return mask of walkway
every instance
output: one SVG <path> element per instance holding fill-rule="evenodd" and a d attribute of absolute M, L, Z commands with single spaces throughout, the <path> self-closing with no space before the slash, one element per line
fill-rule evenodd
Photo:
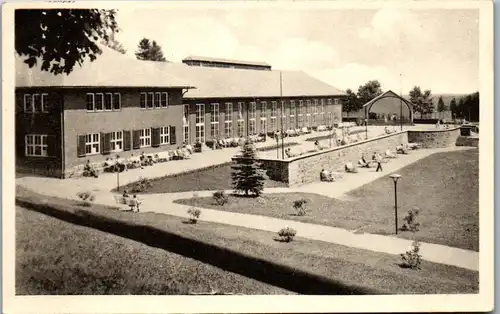
<path fill-rule="evenodd" d="M 345 229 L 262 216 L 227 212 L 203 208 L 200 220 L 274 232 L 286 226 L 296 229 L 299 236 L 303 238 L 328 242 L 366 250 L 398 255 L 408 250 L 412 241 L 395 237 L 370 234 L 357 234 Z M 401 155 L 397 158 L 384 165 L 384 172 L 376 172 L 372 169 L 362 169 L 356 174 L 344 174 L 344 178 L 338 182 L 324 183 L 319 182 L 293 188 L 280 188 L 266 189 L 264 193 L 289 193 L 300 192 L 313 193 L 338 198 L 351 190 L 375 180 L 432 154 L 441 152 L 471 149 L 467 147 L 454 147 L 441 149 L 425 149 L 414 151 L 407 155 Z M 18 179 L 16 183 L 41 194 L 73 199 L 77 199 L 76 193 L 83 190 L 93 190 L 96 194 L 96 202 L 104 205 L 117 206 L 109 190 L 116 187 L 116 175 L 108 175 L 96 180 L 90 178 L 61 180 L 55 179 L 26 177 Z M 436 244 L 422 243 L 421 252 L 424 260 L 479 271 L 479 252 L 471 251 Z M 188 206 L 174 203 L 175 200 L 192 197 L 195 192 L 200 196 L 212 196 L 212 191 L 194 191 L 190 192 L 163 194 L 152 194 L 140 195 L 143 202 L 143 211 L 161 213 L 182 217 L 187 217 Z M 138 174 L 147 178 L 150 173 L 154 177 L 163 176 L 170 173 L 177 173 L 188 170 L 194 166 L 201 167 L 222 162 L 216 158 L 222 158 L 227 151 L 212 151 L 201 154 L 195 155 L 193 159 L 179 162 L 173 170 L 163 172 L 158 170 L 163 164 L 141 170 L 133 170 L 120 176 L 126 177 L 126 182 L 136 181 Z M 195 159 L 198 155 L 205 157 Z"/>

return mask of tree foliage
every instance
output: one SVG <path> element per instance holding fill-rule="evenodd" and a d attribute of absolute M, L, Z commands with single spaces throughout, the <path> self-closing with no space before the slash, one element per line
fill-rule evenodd
<path fill-rule="evenodd" d="M 420 86 L 416 86 L 409 92 L 410 98 L 410 102 L 412 103 L 414 112 L 419 112 L 421 117 L 434 111 L 434 105 L 431 96 L 431 90 L 426 90 L 422 93 Z"/>
<path fill-rule="evenodd" d="M 381 83 L 377 80 L 371 80 L 366 83 L 358 88 L 357 96 L 358 100 L 358 106 L 357 110 L 361 109 L 363 105 L 380 95 L 382 94 Z"/>
<path fill-rule="evenodd" d="M 445 104 L 444 103 L 442 96 L 440 96 L 438 100 L 437 107 L 438 112 L 443 112 L 447 110 L 447 108 Z"/>
<path fill-rule="evenodd" d="M 115 18 L 115 10 L 91 9 L 17 9 L 15 13 L 15 49 L 18 54 L 26 57 L 25 61 L 31 68 L 41 61 L 41 69 L 55 74 L 70 73 L 76 64 L 80 65 L 88 59 L 93 62 L 102 51 L 97 44 L 103 40 L 107 42 L 112 34 L 118 32 L 118 27 Z"/>
<path fill-rule="evenodd" d="M 242 192 L 248 197 L 251 193 L 255 196 L 260 196 L 263 190 L 264 184 L 264 178 L 261 167 L 261 164 L 256 161 L 256 151 L 254 146 L 248 141 L 246 141 L 242 148 L 241 155 L 236 160 L 235 164 L 231 167 L 232 171 L 231 175 L 233 188 L 238 192 Z"/>
<path fill-rule="evenodd" d="M 137 59 L 141 60 L 158 61 L 162 61 L 162 62 L 166 61 L 161 48 L 156 42 L 155 40 L 151 41 L 147 38 L 143 38 L 139 43 L 137 51 L 135 53 Z"/>
<path fill-rule="evenodd" d="M 458 108 L 457 103 L 455 98 L 452 98 L 451 102 L 450 100 L 450 110 L 452 114 L 452 117 L 455 117 L 457 114 Z"/>
<path fill-rule="evenodd" d="M 126 54 L 127 51 L 121 43 L 115 38 L 114 33 L 109 36 L 108 40 L 102 40 L 102 44 L 103 44 L 112 49 L 122 54 Z"/>
<path fill-rule="evenodd" d="M 479 92 L 476 92 L 460 98 L 456 111 L 456 116 L 458 117 L 467 119 L 471 121 L 479 121 Z"/>
<path fill-rule="evenodd" d="M 343 100 L 343 107 L 342 107 L 344 112 L 350 112 L 359 110 L 359 102 L 356 94 L 352 92 L 352 90 L 347 88 L 346 92 L 346 96 Z"/>

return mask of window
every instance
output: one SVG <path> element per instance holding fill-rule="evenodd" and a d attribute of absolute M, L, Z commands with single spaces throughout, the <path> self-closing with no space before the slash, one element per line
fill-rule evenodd
<path fill-rule="evenodd" d="M 285 118 L 286 118 L 285 103 L 285 101 L 281 101 L 281 109 L 282 117 Z"/>
<path fill-rule="evenodd" d="M 183 135 L 184 143 L 189 144 L 189 105 L 185 104 L 184 106 L 183 104 Z"/>
<path fill-rule="evenodd" d="M 163 94 L 162 92 L 161 103 L 161 107 L 163 108 L 167 108 L 168 106 L 168 93 L 164 92 Z"/>
<path fill-rule="evenodd" d="M 312 106 L 312 112 L 313 116 L 312 117 L 312 125 L 315 126 L 316 126 L 318 121 L 317 117 L 318 113 L 318 101 L 319 100 L 315 99 Z"/>
<path fill-rule="evenodd" d="M 250 102 L 249 115 L 249 134 L 251 135 L 255 135 L 256 133 L 256 102 Z"/>
<path fill-rule="evenodd" d="M 112 93 L 107 93 L 105 94 L 104 95 L 104 110 L 107 111 L 111 111 L 112 109 Z"/>
<path fill-rule="evenodd" d="M 141 93 L 140 98 L 140 106 L 142 109 L 146 109 L 147 97 L 147 93 Z"/>
<path fill-rule="evenodd" d="M 320 104 L 320 110 L 319 108 L 320 116 L 319 121 L 320 125 L 323 125 L 325 123 L 324 118 L 324 99 L 321 99 Z"/>
<path fill-rule="evenodd" d="M 44 94 L 24 94 L 24 111 L 30 113 L 34 113 L 49 112 L 47 111 L 48 99 L 48 94 L 42 93 Z"/>
<path fill-rule="evenodd" d="M 154 107 L 154 94 L 155 93 L 152 92 L 148 93 L 147 104 L 147 109 L 153 109 Z"/>
<path fill-rule="evenodd" d="M 295 102 L 296 101 L 292 100 L 290 102 L 290 128 L 292 129 L 296 128 L 296 119 L 295 121 L 296 107 Z"/>
<path fill-rule="evenodd" d="M 197 107 L 196 114 L 196 140 L 201 143 L 205 143 L 205 108 L 204 104 L 197 104 L 196 107 Z"/>
<path fill-rule="evenodd" d="M 264 101 L 261 102 L 260 122 L 261 127 L 260 128 L 262 133 L 267 133 L 267 103 Z"/>
<path fill-rule="evenodd" d="M 303 105 L 303 100 L 299 100 L 298 117 L 298 127 L 301 128 L 304 126 L 303 113 L 304 108 Z"/>
<path fill-rule="evenodd" d="M 337 97 L 335 100 L 334 98 L 334 103 L 335 105 L 339 105 L 339 100 Z"/>
<path fill-rule="evenodd" d="M 140 147 L 150 147 L 151 145 L 151 130 L 150 128 L 140 129 Z"/>
<path fill-rule="evenodd" d="M 237 133 L 238 137 L 244 137 L 245 122 L 243 116 L 244 104 L 243 102 L 239 102 L 238 105 L 238 114 L 237 129 Z"/>
<path fill-rule="evenodd" d="M 92 134 L 88 134 L 84 137 L 86 137 L 85 146 L 85 151 L 86 155 L 90 155 L 99 154 L 100 152 L 100 134 L 98 133 L 94 133 Z"/>
<path fill-rule="evenodd" d="M 118 152 L 123 150 L 123 132 L 121 131 L 117 131 L 119 132 L 111 132 L 110 142 L 111 146 L 111 152 Z"/>
<path fill-rule="evenodd" d="M 331 105 L 332 103 L 332 99 L 328 99 L 327 102 L 328 105 Z"/>
<path fill-rule="evenodd" d="M 272 101 L 271 104 L 271 127 L 272 131 L 276 131 L 277 129 L 277 103 L 276 101 Z"/>
<path fill-rule="evenodd" d="M 44 156 L 42 157 L 48 156 L 48 152 L 47 135 L 40 135 L 30 134 L 25 136 L 25 155 L 28 156 Z"/>
<path fill-rule="evenodd" d="M 156 92 L 155 94 L 155 98 L 154 105 L 155 103 L 155 108 L 159 108 L 161 107 L 161 103 L 162 97 L 161 99 L 161 94 L 160 92 Z"/>
<path fill-rule="evenodd" d="M 214 103 L 212 104 L 211 123 L 211 135 L 213 139 L 215 139 L 219 137 L 219 105 L 218 103 Z"/>
<path fill-rule="evenodd" d="M 103 93 L 96 93 L 95 96 L 95 111 L 103 111 L 104 95 Z"/>
<path fill-rule="evenodd" d="M 232 121 L 233 109 L 233 104 L 231 103 L 226 103 L 225 106 L 225 115 L 224 128 L 224 132 L 226 137 L 232 137 L 233 135 Z"/>
<path fill-rule="evenodd" d="M 120 109 L 121 111 L 121 94 L 119 93 L 114 93 L 113 96 L 113 110 L 119 111 Z"/>
<path fill-rule="evenodd" d="M 160 130 L 160 145 L 170 144 L 170 127 L 166 126 L 167 127 L 161 127 Z"/>

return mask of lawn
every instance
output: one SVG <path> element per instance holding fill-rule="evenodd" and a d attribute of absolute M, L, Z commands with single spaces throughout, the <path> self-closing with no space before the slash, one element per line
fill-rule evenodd
<path fill-rule="evenodd" d="M 478 293 L 478 272 L 423 261 L 421 270 L 401 269 L 399 256 L 361 250 L 319 241 L 311 241 L 298 237 L 291 243 L 275 242 L 273 233 L 213 223 L 184 224 L 181 218 L 152 213 L 132 214 L 97 205 L 86 207 L 80 206 L 74 201 L 43 196 L 18 188 L 16 199 L 18 206 L 16 210 L 16 294 L 179 294 L 215 290 L 226 293 L 263 294 L 289 294 L 293 293 L 314 294 L 341 294 L 462 293 Z"/>
<path fill-rule="evenodd" d="M 400 227 L 407 211 L 416 208 L 420 209 L 419 220 L 421 226 L 415 237 L 421 241 L 446 245 L 478 251 L 479 247 L 478 158 L 478 150 L 463 151 L 434 154 L 400 170 L 402 177 L 398 183 L 398 223 Z M 210 197 L 179 200 L 179 203 L 234 212 L 269 216 L 327 225 L 370 233 L 387 234 L 394 234 L 394 188 L 392 180 L 386 176 L 350 192 L 340 200 L 314 194 L 297 193 L 291 194 L 269 194 L 257 199 L 231 196 L 229 203 L 223 206 L 216 205 Z M 306 216 L 296 216 L 291 203 L 302 198 L 308 199 L 308 212 Z M 400 232 L 399 237 L 412 238 L 411 232 Z"/>
<path fill-rule="evenodd" d="M 142 193 L 168 193 L 194 191 L 209 190 L 232 189 L 231 180 L 231 162 L 203 169 L 199 169 L 180 174 L 168 176 L 151 180 L 152 186 Z M 287 185 L 282 182 L 274 181 L 266 178 L 264 186 L 269 188 L 276 187 L 284 187 Z M 124 189 L 131 190 L 135 183 L 130 183 Z"/>

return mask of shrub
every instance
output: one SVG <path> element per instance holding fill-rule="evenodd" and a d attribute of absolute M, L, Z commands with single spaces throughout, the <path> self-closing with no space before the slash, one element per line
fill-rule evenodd
<path fill-rule="evenodd" d="M 401 254 L 401 257 L 403 261 L 403 266 L 408 268 L 415 269 L 420 269 L 421 267 L 422 257 L 419 253 L 420 249 L 420 243 L 416 240 L 415 240 L 410 248 L 407 252 Z"/>
<path fill-rule="evenodd" d="M 302 216 L 304 216 L 306 213 L 306 205 L 308 201 L 305 199 L 300 199 L 293 202 L 293 208 L 297 211 L 297 215 Z"/>
<path fill-rule="evenodd" d="M 278 240 L 284 242 L 292 242 L 297 232 L 294 229 L 287 226 L 278 231 Z"/>
<path fill-rule="evenodd" d="M 92 192 L 88 191 L 84 191 L 82 192 L 78 192 L 77 195 L 83 202 L 83 205 L 88 206 L 95 200 L 95 196 Z"/>
<path fill-rule="evenodd" d="M 220 190 L 213 193 L 213 199 L 216 201 L 217 205 L 221 206 L 225 205 L 228 201 L 229 200 L 227 195 L 224 190 Z"/>
<path fill-rule="evenodd" d="M 131 190 L 132 193 L 138 193 L 145 192 L 148 188 L 152 187 L 152 184 L 150 179 L 140 177 L 138 182 L 135 183 Z"/>
<path fill-rule="evenodd" d="M 193 207 L 189 209 L 188 210 L 187 212 L 189 216 L 189 222 L 194 224 L 195 222 L 196 224 L 201 214 L 201 210 L 197 208 Z"/>
<path fill-rule="evenodd" d="M 233 188 L 238 192 L 242 192 L 248 197 L 250 193 L 256 196 L 260 196 L 264 187 L 264 177 L 261 164 L 256 161 L 256 151 L 254 146 L 246 141 L 242 148 L 242 154 L 236 160 L 235 164 L 231 167 L 232 171 L 231 175 Z"/>
<path fill-rule="evenodd" d="M 402 231 L 408 231 L 415 232 L 419 231 L 419 228 L 420 224 L 418 221 L 419 210 L 418 209 L 414 209 L 407 212 L 409 213 L 403 219 L 405 222 L 401 228 Z"/>

